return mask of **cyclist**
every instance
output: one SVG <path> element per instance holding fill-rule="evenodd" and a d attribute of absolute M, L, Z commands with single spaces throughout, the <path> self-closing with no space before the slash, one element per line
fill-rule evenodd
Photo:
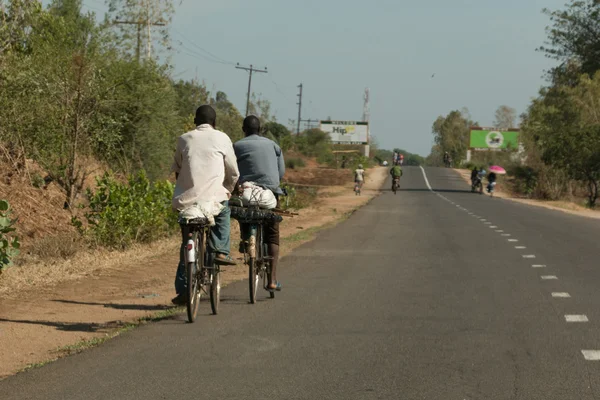
<path fill-rule="evenodd" d="M 360 189 L 361 190 L 364 183 L 365 177 L 365 171 L 362 164 L 359 164 L 357 168 L 354 172 L 355 191 L 358 193 L 356 194 L 360 193 Z"/>
<path fill-rule="evenodd" d="M 471 177 L 472 187 L 474 184 L 476 179 L 478 178 L 479 174 L 479 169 L 475 166 L 471 172 Z"/>
<path fill-rule="evenodd" d="M 239 176 L 237 163 L 231 140 L 226 134 L 215 129 L 216 123 L 216 112 L 210 105 L 203 105 L 197 109 L 195 119 L 196 128 L 178 138 L 172 171 L 176 173 L 176 183 L 172 205 L 174 210 L 183 211 L 202 201 L 216 201 L 225 206 L 219 215 L 215 216 L 215 225 L 211 229 L 208 245 L 209 251 L 215 252 L 215 262 L 222 265 L 236 265 L 230 256 L 230 210 L 228 206 L 228 200 L 234 188 Z M 175 288 L 177 296 L 171 300 L 175 305 L 184 305 L 187 301 L 187 284 L 185 270 L 185 247 L 188 236 L 188 228 L 182 225 L 182 244 L 180 250 L 180 258 L 175 281 Z"/>
<path fill-rule="evenodd" d="M 403 164 L 404 159 L 404 155 L 402 154 L 400 154 L 399 159 L 399 165 L 402 166 Z"/>
<path fill-rule="evenodd" d="M 403 174 L 402 168 L 400 166 L 396 165 L 397 166 L 393 166 L 390 171 L 390 175 L 392 176 L 393 179 L 392 184 L 393 186 L 395 182 L 397 182 L 398 186 L 399 186 L 400 179 Z M 393 187 L 392 186 L 392 189 L 393 191 Z"/>
<path fill-rule="evenodd" d="M 246 137 L 233 144 L 240 172 L 240 183 L 247 182 L 253 182 L 272 191 L 276 197 L 283 194 L 279 184 L 285 173 L 285 163 L 281 148 L 273 141 L 259 135 L 261 127 L 259 119 L 252 114 L 244 119 L 242 129 Z M 279 259 L 280 234 L 278 221 L 264 225 L 264 242 L 268 247 L 268 253 L 271 258 L 271 274 L 268 289 L 280 291 L 282 287 L 276 278 L 276 272 Z M 241 226 L 243 240 L 250 236 L 245 227 Z M 242 241 L 240 248 L 240 253 L 244 250 Z"/>

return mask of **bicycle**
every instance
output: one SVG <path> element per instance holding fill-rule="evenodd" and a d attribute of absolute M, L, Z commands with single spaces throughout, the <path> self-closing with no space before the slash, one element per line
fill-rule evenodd
<path fill-rule="evenodd" d="M 186 304 L 188 320 L 192 324 L 197 316 L 198 306 L 203 292 L 209 294 L 212 313 L 216 315 L 218 312 L 220 301 L 220 266 L 214 262 L 214 255 L 207 251 L 207 244 L 210 232 L 210 225 L 208 219 L 204 218 L 199 218 L 188 220 L 180 218 L 179 223 L 187 237 L 186 247 L 184 252 L 187 284 L 187 304 Z"/>
<path fill-rule="evenodd" d="M 355 181 L 354 191 L 356 196 L 360 196 L 361 194 L 362 182 L 357 181 L 356 183 Z"/>
<path fill-rule="evenodd" d="M 276 213 L 282 211 L 277 211 L 261 209 L 257 206 L 251 206 L 247 207 L 239 206 L 231 206 L 231 217 L 235 219 L 249 231 L 249 239 L 242 242 L 244 257 L 244 263 L 248 266 L 249 280 L 249 296 L 251 304 L 256 304 L 258 285 L 262 278 L 263 284 L 263 288 L 268 291 L 271 299 L 275 298 L 275 291 L 268 288 L 271 276 L 271 260 L 274 259 L 268 255 L 268 246 L 263 240 L 264 225 L 268 223 L 281 222 L 284 218 Z"/>
<path fill-rule="evenodd" d="M 395 177 L 393 178 L 392 189 L 393 193 L 396 194 L 398 189 L 400 188 L 400 179 L 399 177 Z"/>

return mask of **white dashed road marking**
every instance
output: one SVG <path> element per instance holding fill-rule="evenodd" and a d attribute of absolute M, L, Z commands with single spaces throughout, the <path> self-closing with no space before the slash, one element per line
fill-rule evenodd
<path fill-rule="evenodd" d="M 508 239 L 509 242 L 518 242 L 518 240 L 516 239 Z"/>
<path fill-rule="evenodd" d="M 589 320 L 587 316 L 585 315 L 565 315 L 565 318 L 566 322 L 572 323 L 575 322 L 589 322 Z"/>
<path fill-rule="evenodd" d="M 489 228 L 494 229 L 499 228 L 496 226 L 489 226 Z"/>
<path fill-rule="evenodd" d="M 571 298 L 570 294 L 565 292 L 553 292 L 552 295 L 553 298 Z"/>
<path fill-rule="evenodd" d="M 505 231 L 501 230 L 496 230 L 497 233 L 502 233 Z"/>
<path fill-rule="evenodd" d="M 526 249 L 526 247 L 524 246 L 515 246 L 515 249 Z"/>
<path fill-rule="evenodd" d="M 523 255 L 523 258 L 530 259 L 534 259 L 537 257 L 534 255 Z"/>
<path fill-rule="evenodd" d="M 557 276 L 551 275 L 544 275 L 546 276 L 541 276 L 541 279 L 544 280 L 558 280 Z"/>
<path fill-rule="evenodd" d="M 505 234 L 507 233 L 501 235 L 501 236 L 505 237 L 509 237 L 512 235 L 510 234 Z"/>
<path fill-rule="evenodd" d="M 600 351 L 596 350 L 582 350 L 582 353 L 585 359 L 589 361 L 600 361 Z"/>
<path fill-rule="evenodd" d="M 534 268 L 546 268 L 546 265 L 536 264 L 531 266 Z"/>

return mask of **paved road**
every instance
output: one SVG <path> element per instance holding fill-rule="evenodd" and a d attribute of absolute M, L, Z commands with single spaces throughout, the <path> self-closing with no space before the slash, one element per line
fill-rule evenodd
<path fill-rule="evenodd" d="M 464 192 L 466 185 L 454 172 L 442 169 L 425 169 L 434 193 L 429 190 L 420 168 L 406 168 L 401 191 L 395 196 L 388 191 L 335 228 L 321 233 L 317 240 L 298 249 L 283 261 L 282 279 L 286 289 L 273 301 L 265 299 L 255 306 L 247 305 L 245 281 L 226 288 L 220 316 L 209 316 L 209 305 L 204 303 L 197 324 L 186 324 L 182 318 L 145 326 L 93 350 L 0 382 L 0 399 L 66 399 L 414 399 L 527 399 L 594 399 L 600 397 L 600 361 L 587 361 L 581 350 L 600 350 L 600 265 L 598 261 L 600 229 L 598 221 Z M 566 322 L 566 314 L 577 320 L 587 318 L 589 322 Z M 552 293 L 568 293 L 569 297 L 553 297 Z"/>

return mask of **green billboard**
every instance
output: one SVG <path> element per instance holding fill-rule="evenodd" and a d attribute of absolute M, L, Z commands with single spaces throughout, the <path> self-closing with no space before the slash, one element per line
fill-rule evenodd
<path fill-rule="evenodd" d="M 483 130 L 471 130 L 470 139 L 470 148 L 477 149 L 506 149 L 508 148 L 517 150 L 519 146 L 519 132 L 511 131 Z"/>

